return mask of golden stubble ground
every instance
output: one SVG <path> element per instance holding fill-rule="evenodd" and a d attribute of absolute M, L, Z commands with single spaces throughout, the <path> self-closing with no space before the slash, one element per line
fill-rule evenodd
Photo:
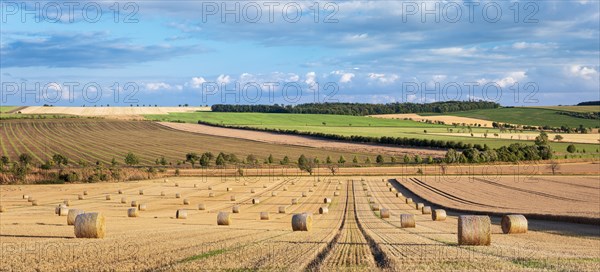
<path fill-rule="evenodd" d="M 397 198 L 386 185 L 387 176 L 364 178 L 366 192 L 361 184 L 361 177 L 320 178 L 314 177 L 271 177 L 242 179 L 200 178 L 174 178 L 136 182 L 25 186 L 13 185 L 0 187 L 1 204 L 9 209 L 0 215 L 0 248 L 2 255 L 0 270 L 27 271 L 40 270 L 44 271 L 153 270 L 172 271 L 240 269 L 279 270 L 298 270 L 308 268 L 319 270 L 447 270 L 554 270 L 569 269 L 593 271 L 599 264 L 599 237 L 575 232 L 539 230 L 519 235 L 502 235 L 498 224 L 493 226 L 492 247 L 456 247 L 456 216 L 451 214 L 445 222 L 434 222 Z M 54 215 L 54 207 L 68 198 L 72 207 L 105 214 L 107 233 L 105 239 L 75 239 L 72 226 L 66 225 L 66 218 Z M 313 212 L 314 224 L 312 232 L 291 232 L 291 214 L 300 212 Z M 233 205 L 241 205 L 241 213 L 232 215 L 233 223 L 229 226 L 217 226 L 216 219 L 218 211 L 230 211 Z M 381 219 L 369 209 L 367 191 L 377 203 L 392 210 L 391 219 Z M 417 228 L 408 230 L 399 228 L 399 213 L 412 213 L 417 215 Z M 133 199 L 149 207 L 136 218 L 127 218 L 127 211 Z M 174 219 L 176 209 L 188 209 L 188 219 Z M 386 255 L 386 264 L 373 256 L 373 245 Z M 34 206 L 22 198 L 23 193 L 36 198 L 40 205 Z M 270 221 L 259 220 L 259 212 L 270 212 Z M 319 215 L 317 209 L 322 206 L 329 206 L 329 214 Z M 278 206 L 287 206 L 287 214 L 278 214 Z M 334 199 L 330 205 L 322 203 L 325 196 Z M 84 190 L 89 194 L 82 200 L 77 199 Z M 203 211 L 196 209 L 201 202 L 208 209 Z M 252 205 L 252 198 L 260 198 L 260 204 Z M 189 198 L 191 205 L 183 205 L 183 198 Z M 566 230 L 573 224 L 560 223 Z M 291 205 L 292 198 L 298 198 L 298 204 Z M 121 204 L 121 197 L 127 197 L 127 203 Z M 139 189 L 144 189 L 144 195 L 139 195 Z M 231 201 L 231 195 L 236 195 L 236 201 Z M 112 200 L 104 199 L 110 193 Z M 123 189 L 122 196 L 116 192 Z"/>

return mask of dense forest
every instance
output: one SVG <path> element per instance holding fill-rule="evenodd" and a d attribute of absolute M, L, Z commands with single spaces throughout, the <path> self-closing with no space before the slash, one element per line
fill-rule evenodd
<path fill-rule="evenodd" d="M 582 102 L 576 105 L 579 106 L 595 106 L 600 105 L 600 101 L 589 101 L 585 102 Z"/>
<path fill-rule="evenodd" d="M 290 113 L 313 114 L 355 115 L 360 116 L 376 114 L 417 113 L 433 112 L 434 113 L 443 113 L 482 109 L 491 109 L 500 107 L 499 103 L 483 101 L 448 101 L 444 102 L 437 102 L 424 104 L 412 103 L 398 103 L 378 104 L 356 103 L 311 103 L 295 105 L 233 105 L 217 104 L 212 106 L 212 111 L 217 112 L 250 112 L 273 113 Z"/>

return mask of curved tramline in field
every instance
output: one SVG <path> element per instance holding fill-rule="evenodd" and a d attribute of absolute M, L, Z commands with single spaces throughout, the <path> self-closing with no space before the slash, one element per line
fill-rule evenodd
<path fill-rule="evenodd" d="M 519 213 L 526 214 L 532 218 L 558 220 L 570 222 L 595 223 L 600 222 L 600 181 L 594 177 L 586 176 L 566 176 L 562 177 L 548 176 L 528 179 L 524 181 L 515 181 L 514 177 L 510 176 L 484 177 L 472 176 L 458 176 L 452 177 L 432 176 L 412 177 L 408 176 L 396 179 L 398 189 L 405 189 L 435 204 L 457 210 L 480 212 L 487 212 L 495 214 L 506 213 Z"/>
<path fill-rule="evenodd" d="M 168 128 L 152 122 L 144 121 L 128 121 L 97 119 L 53 119 L 49 120 L 6 120 L 2 122 L 3 128 L 0 132 L 2 155 L 8 157 L 15 162 L 20 154 L 25 153 L 32 155 L 35 164 L 41 164 L 56 154 L 61 154 L 68 158 L 71 164 L 75 164 L 81 161 L 91 164 L 98 162 L 110 165 L 113 158 L 119 163 L 123 164 L 123 159 L 128 152 L 133 152 L 139 159 L 139 165 L 156 165 L 155 159 L 163 157 L 174 166 L 179 161 L 184 161 L 186 153 L 193 152 L 200 153 L 210 151 L 216 154 L 220 152 L 237 154 L 238 158 L 244 158 L 250 154 L 257 156 L 260 161 L 267 158 L 271 153 L 278 162 L 285 157 L 296 158 L 302 154 L 309 154 L 324 158 L 330 156 L 334 158 L 373 155 L 369 150 L 363 150 L 353 151 L 348 149 L 328 150 L 307 147 L 282 144 L 275 148 L 270 144 L 249 140 L 213 136 L 202 134 L 185 132 Z M 242 151 L 238 146 L 244 146 Z"/>

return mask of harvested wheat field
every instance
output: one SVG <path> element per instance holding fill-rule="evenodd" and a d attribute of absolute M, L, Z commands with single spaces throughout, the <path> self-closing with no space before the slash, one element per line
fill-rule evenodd
<path fill-rule="evenodd" d="M 370 144 L 364 144 L 340 141 L 336 141 L 312 137 L 292 135 L 281 134 L 266 132 L 227 128 L 198 124 L 163 122 L 157 122 L 160 124 L 167 127 L 188 132 L 204 134 L 213 136 L 228 137 L 248 140 L 252 140 L 267 143 L 310 147 L 322 149 L 362 153 L 386 154 L 398 156 L 408 154 L 418 154 L 422 156 L 428 156 L 439 157 L 445 154 L 445 150 L 426 149 L 399 147 Z"/>
<path fill-rule="evenodd" d="M 169 128 L 150 121 L 129 121 L 106 119 L 70 119 L 32 120 L 2 120 L 0 134 L 2 154 L 14 161 L 22 153 L 30 153 L 33 157 L 34 163 L 42 163 L 55 154 L 61 154 L 69 158 L 72 163 L 76 163 L 81 160 L 92 164 L 97 161 L 110 165 L 112 157 L 121 163 L 125 155 L 130 151 L 139 157 L 141 165 L 156 165 L 155 160 L 163 156 L 174 165 L 178 161 L 185 159 L 185 154 L 191 152 L 200 153 L 210 151 L 216 154 L 220 152 L 233 153 L 240 158 L 244 158 L 250 154 L 256 155 L 261 162 L 271 154 L 279 161 L 286 156 L 293 160 L 304 154 L 324 158 L 328 156 L 336 158 L 342 155 L 351 158 L 355 155 L 364 156 L 370 153 L 355 152 L 346 149 L 336 150 L 327 150 L 318 148 L 290 145 L 279 145 L 275 147 L 271 144 L 250 140 L 222 137 L 186 132 Z"/>
<path fill-rule="evenodd" d="M 451 213 L 444 221 L 431 221 L 431 215 L 425 215 L 388 190 L 386 177 L 359 178 L 265 177 L 245 183 L 215 178 L 173 178 L 138 182 L 53 185 L 13 185 L 0 187 L 1 205 L 8 208 L 0 214 L 0 235 L 2 247 L 0 270 L 40 270 L 44 271 L 93 270 L 99 267 L 108 270 L 150 270 L 173 271 L 208 270 L 340 270 L 363 271 L 392 270 L 471 270 L 492 269 L 510 271 L 520 271 L 529 269 L 595 271 L 599 266 L 599 235 L 565 235 L 559 230 L 552 232 L 530 229 L 526 234 L 504 235 L 498 221 L 492 225 L 492 242 L 490 246 L 457 246 L 457 216 Z M 74 227 L 67 225 L 67 217 L 55 215 L 55 206 L 69 201 L 68 209 L 80 209 L 87 213 L 101 213 L 105 219 L 104 239 L 75 239 Z M 291 218 L 297 213 L 309 213 L 313 221 L 310 231 L 292 231 Z M 399 214 L 414 214 L 416 228 L 400 228 Z M 369 207 L 374 203 L 389 210 L 392 216 L 383 219 Z M 132 202 L 145 205 L 145 210 L 138 210 L 138 217 L 127 217 Z M 217 225 L 217 213 L 228 214 L 228 225 Z M 40 204 L 33 207 L 22 195 L 34 197 Z M 581 228 L 569 223 L 562 223 L 574 234 Z M 83 200 L 77 198 L 84 190 L 88 193 Z M 177 195 L 189 200 L 190 205 L 185 205 Z M 328 208 L 329 213 L 319 214 L 319 208 Z M 281 206 L 286 207 L 286 213 L 278 213 Z M 177 218 L 176 214 L 187 214 L 186 218 Z M 232 213 L 232 207 L 237 207 L 240 213 Z M 324 198 L 331 198 L 331 203 L 324 203 Z M 253 199 L 261 199 L 253 205 Z M 115 196 L 107 200 L 106 195 Z"/>
<path fill-rule="evenodd" d="M 429 176 L 415 177 L 407 176 L 396 179 L 399 189 L 407 189 L 416 195 L 438 205 L 442 205 L 449 208 L 474 211 L 502 213 L 524 213 L 552 217 L 573 217 L 575 221 L 577 217 L 585 218 L 600 219 L 600 179 L 596 176 L 533 176 L 521 180 L 519 176 Z"/>
<path fill-rule="evenodd" d="M 423 116 L 413 113 L 408 114 L 388 114 L 374 115 L 370 115 L 370 117 L 378 118 L 393 119 L 408 119 L 421 122 L 429 121 L 438 122 L 442 122 L 449 125 L 456 123 L 457 124 L 464 124 L 472 126 L 476 126 L 481 125 L 481 127 L 485 127 L 492 128 L 492 121 L 474 118 L 453 116 L 448 115 L 428 116 Z"/>
<path fill-rule="evenodd" d="M 107 117 L 114 116 L 136 116 L 148 114 L 162 114 L 201 111 L 210 111 L 210 107 L 134 107 L 58 107 L 29 106 L 19 110 L 23 114 L 61 114 L 68 115 L 91 116 L 103 116 Z"/>

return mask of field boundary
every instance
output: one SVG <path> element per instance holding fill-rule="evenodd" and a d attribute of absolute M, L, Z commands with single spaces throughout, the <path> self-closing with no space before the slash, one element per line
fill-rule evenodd
<path fill-rule="evenodd" d="M 462 213 L 466 213 L 478 215 L 486 215 L 500 217 L 510 213 L 503 213 L 487 211 L 482 211 L 463 209 L 452 208 L 428 199 L 420 195 L 409 189 L 396 179 L 389 179 L 388 181 L 397 189 L 401 189 L 405 190 L 429 203 L 442 208 L 449 212 Z M 583 224 L 594 225 L 600 225 L 600 218 L 595 218 L 576 216 L 563 216 L 547 214 L 523 213 L 518 213 L 523 215 L 529 219 L 541 220 L 554 221 Z"/>

